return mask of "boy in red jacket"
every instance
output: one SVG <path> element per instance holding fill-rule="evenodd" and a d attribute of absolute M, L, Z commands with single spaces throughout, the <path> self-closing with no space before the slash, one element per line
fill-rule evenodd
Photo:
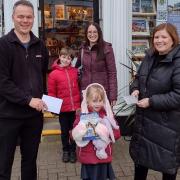
<path fill-rule="evenodd" d="M 63 99 L 63 101 L 60 114 L 59 115 L 59 120 L 61 127 L 61 136 L 63 151 L 62 161 L 65 162 L 69 162 L 75 163 L 76 161 L 76 152 L 75 154 L 76 147 L 75 143 L 69 136 L 69 131 L 71 131 L 73 127 L 74 119 L 75 121 L 76 110 L 80 108 L 80 93 L 78 85 L 78 73 L 77 69 L 71 66 L 71 62 L 73 57 L 73 53 L 72 49 L 68 48 L 62 48 L 60 52 L 59 59 L 55 61 L 55 62 L 52 66 L 52 72 L 49 74 L 48 79 L 48 95 L 59 98 Z"/>

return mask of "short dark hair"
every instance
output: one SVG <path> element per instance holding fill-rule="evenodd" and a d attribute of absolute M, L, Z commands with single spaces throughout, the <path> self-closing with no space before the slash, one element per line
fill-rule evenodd
<path fill-rule="evenodd" d="M 28 7 L 32 8 L 34 14 L 34 9 L 33 5 L 30 1 L 26 0 L 19 0 L 14 4 L 13 9 L 13 14 L 15 10 L 19 5 L 29 6 Z"/>

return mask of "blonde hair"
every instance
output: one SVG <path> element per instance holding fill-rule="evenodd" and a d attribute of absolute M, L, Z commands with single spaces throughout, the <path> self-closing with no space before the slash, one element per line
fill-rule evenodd
<path fill-rule="evenodd" d="M 86 96 L 87 103 L 88 102 L 94 98 L 95 96 L 95 99 L 99 99 L 103 100 L 104 103 L 105 101 L 105 95 L 104 91 L 102 87 L 96 84 L 94 85 L 93 85 L 89 87 L 88 87 L 87 91 Z"/>

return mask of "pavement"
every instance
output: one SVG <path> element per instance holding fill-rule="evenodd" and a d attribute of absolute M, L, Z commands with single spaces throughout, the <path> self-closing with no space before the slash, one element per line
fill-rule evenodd
<path fill-rule="evenodd" d="M 38 157 L 37 161 L 38 171 L 38 180 L 80 180 L 80 163 L 63 163 L 61 160 L 62 153 L 61 146 L 60 135 L 56 134 L 55 135 L 51 135 L 47 133 L 44 133 L 39 149 Z M 113 158 L 112 165 L 115 172 L 116 178 L 116 180 L 133 180 L 134 169 L 132 160 L 131 159 L 129 155 L 129 141 L 127 141 L 128 137 L 123 137 L 117 141 L 114 145 L 113 154 Z M 17 147 L 14 162 L 12 171 L 12 175 L 11 180 L 20 180 L 20 160 L 21 162 L 20 154 L 20 150 L 18 145 Z M 150 170 L 148 174 L 148 176 L 147 180 L 161 180 L 162 176 L 161 177 L 161 173 L 151 170 Z M 44 130 L 48 129 L 47 121 L 44 126 Z M 54 121 L 55 126 L 52 127 L 58 127 L 58 122 Z M 180 173 L 178 173 L 177 180 L 180 180 Z M 51 122 L 51 127 L 52 125 L 52 120 Z"/>

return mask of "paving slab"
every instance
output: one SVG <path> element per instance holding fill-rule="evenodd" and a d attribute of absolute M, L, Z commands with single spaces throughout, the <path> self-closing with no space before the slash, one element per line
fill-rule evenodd
<path fill-rule="evenodd" d="M 61 160 L 62 153 L 61 146 L 60 137 L 61 136 L 58 135 L 54 136 L 45 136 L 42 140 L 39 150 L 37 162 L 38 168 L 38 180 L 79 180 L 80 178 L 80 163 L 78 163 L 78 162 L 74 164 L 70 163 L 63 163 Z M 114 146 L 113 162 L 112 163 L 115 172 L 116 178 L 118 180 L 133 180 L 134 168 L 133 162 L 132 161 L 129 155 L 129 142 L 124 140 L 124 138 L 122 138 L 116 142 Z M 20 151 L 18 145 L 17 147 L 12 172 L 12 176 L 11 180 L 20 180 Z M 148 180 L 161 180 L 161 173 L 154 171 L 150 170 L 148 176 Z M 178 175 L 177 180 L 180 180 L 180 173 L 178 173 Z"/>

